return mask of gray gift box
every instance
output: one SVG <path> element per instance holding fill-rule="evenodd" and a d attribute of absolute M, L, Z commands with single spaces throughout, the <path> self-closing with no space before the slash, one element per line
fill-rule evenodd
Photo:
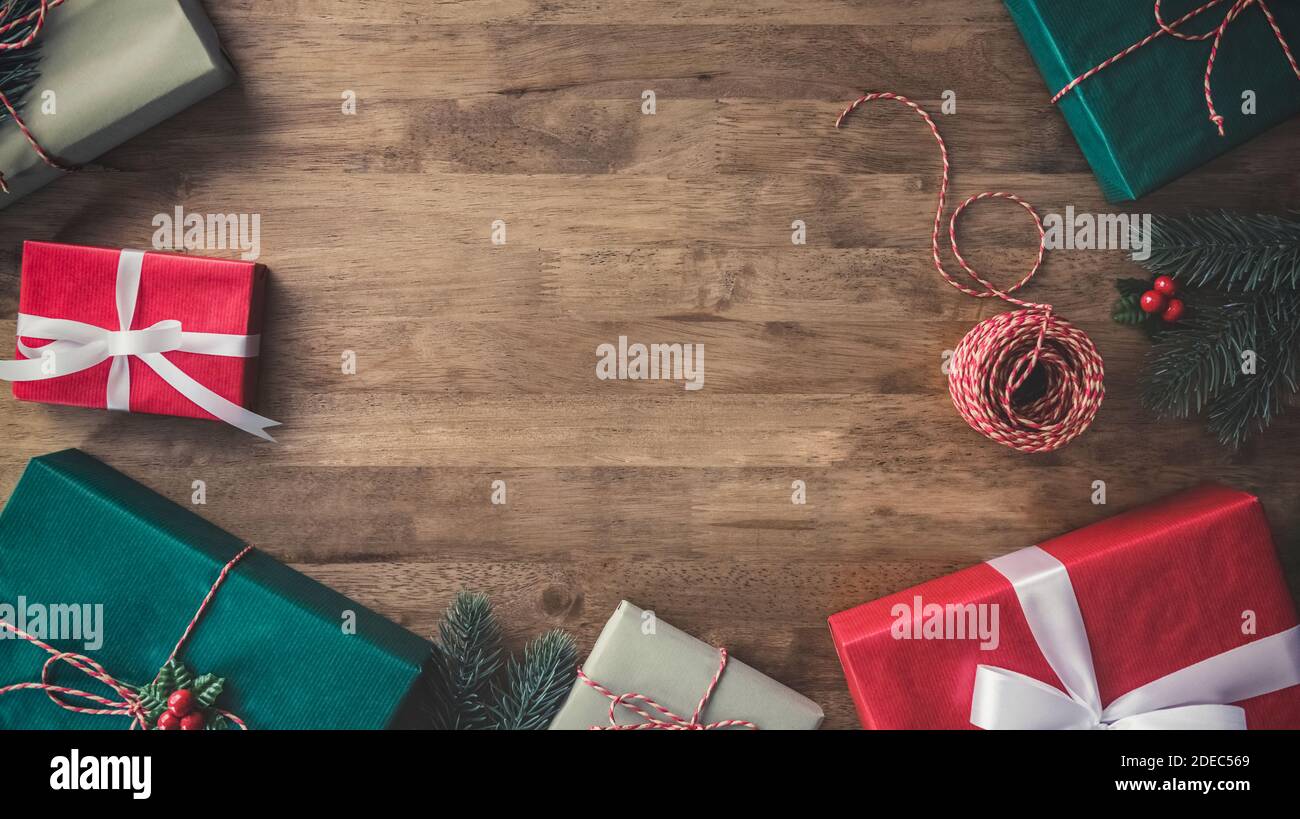
<path fill-rule="evenodd" d="M 689 721 L 719 667 L 720 651 L 626 601 L 622 601 L 602 631 L 582 669 L 589 678 L 615 694 L 638 693 L 650 698 L 684 719 Z M 818 728 L 825 717 L 821 708 L 811 700 L 731 657 L 699 720 L 704 724 L 725 720 L 746 720 L 765 730 L 809 730 Z M 575 730 L 609 725 L 610 698 L 578 679 L 551 726 L 550 730 Z M 620 725 L 646 721 L 623 707 L 616 709 Z"/>
<path fill-rule="evenodd" d="M 232 83 L 236 75 L 199 0 L 76 0 L 51 9 L 35 44 L 41 52 L 37 79 L 19 113 L 45 151 L 72 166 L 86 163 Z M 0 210 L 64 174 L 43 162 L 14 123 L 6 116 L 0 124 L 0 169 L 11 192 L 0 196 Z M 53 92 L 54 113 L 43 113 L 44 93 Z"/>

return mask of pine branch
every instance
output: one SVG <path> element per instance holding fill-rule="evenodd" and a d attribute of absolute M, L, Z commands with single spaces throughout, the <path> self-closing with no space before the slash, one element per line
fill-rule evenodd
<path fill-rule="evenodd" d="M 1215 398 L 1207 408 L 1207 427 L 1222 444 L 1238 449 L 1254 431 L 1263 431 L 1285 408 L 1285 396 L 1297 392 L 1297 373 L 1300 368 L 1300 298 L 1295 294 L 1288 294 L 1258 308 L 1263 312 L 1262 331 L 1256 339 L 1256 373 L 1242 377 L 1236 387 Z"/>
<path fill-rule="evenodd" d="M 496 727 L 501 730 L 543 730 L 549 725 L 571 689 L 575 678 L 578 659 L 578 650 L 575 640 L 564 631 L 555 628 L 532 641 L 525 647 L 522 662 L 513 657 L 508 664 L 505 685 L 496 691 L 496 702 L 492 709 Z"/>
<path fill-rule="evenodd" d="M 1182 216 L 1157 215 L 1153 220 L 1150 258 L 1139 262 L 1154 274 L 1171 276 L 1186 287 L 1211 287 L 1227 292 L 1272 291 L 1300 288 L 1300 215 L 1244 214 L 1216 211 Z"/>
<path fill-rule="evenodd" d="M 434 728 L 444 730 L 470 730 L 490 728 L 491 720 L 488 699 L 491 695 L 492 681 L 502 667 L 501 631 L 487 597 L 481 594 L 461 592 L 456 597 L 444 616 L 439 628 L 440 645 L 430 658 L 430 673 L 425 676 L 428 683 L 426 711 Z"/>
<path fill-rule="evenodd" d="M 37 80 L 40 55 L 38 41 L 24 49 L 0 50 L 0 89 L 15 107 L 21 109 L 22 102 Z M 40 0 L 0 0 L 0 25 L 22 18 L 40 9 Z M 0 37 L 0 44 L 8 45 L 19 42 L 31 33 L 33 23 L 16 27 Z M 10 119 L 8 112 L 0 105 L 0 124 Z"/>
<path fill-rule="evenodd" d="M 1274 295 L 1252 294 L 1227 298 L 1197 294 L 1198 305 L 1192 318 L 1161 334 L 1152 349 L 1150 372 L 1143 382 L 1143 402 L 1161 417 L 1185 417 L 1207 409 L 1207 428 L 1224 444 L 1237 449 L 1255 432 L 1263 430 L 1285 407 L 1285 396 L 1297 391 L 1300 362 L 1300 292 L 1286 291 Z M 1243 372 L 1243 353 L 1253 353 L 1254 372 Z"/>
<path fill-rule="evenodd" d="M 1251 300 L 1222 301 L 1202 296 L 1190 311 L 1190 317 L 1157 336 L 1149 356 L 1149 369 L 1143 380 L 1143 403 L 1160 417 L 1185 418 L 1198 413 L 1225 388 L 1231 387 L 1240 375 L 1241 351 L 1254 349 L 1257 325 L 1256 308 Z"/>

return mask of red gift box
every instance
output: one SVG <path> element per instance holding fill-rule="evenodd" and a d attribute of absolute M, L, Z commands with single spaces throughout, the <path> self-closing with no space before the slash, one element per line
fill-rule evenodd
<path fill-rule="evenodd" d="M 0 376 L 12 377 L 14 397 L 28 401 L 227 421 L 267 439 L 264 428 L 275 423 L 251 413 L 256 391 L 261 317 L 266 270 L 256 263 L 27 241 L 24 247 L 20 302 L 18 362 L 0 364 Z M 21 363 L 44 356 L 68 372 L 34 374 L 33 365 Z"/>
<path fill-rule="evenodd" d="M 955 729 L 972 727 L 973 718 L 986 727 L 1107 727 L 1206 727 L 1233 727 L 1234 713 L 1250 728 L 1300 728 L 1300 639 L 1296 611 L 1281 572 L 1263 510 L 1254 496 L 1222 487 L 1205 486 L 1120 515 L 991 562 L 975 566 L 832 616 L 829 625 L 863 726 L 880 729 Z M 1094 684 L 1093 700 L 1106 710 L 1088 717 L 1081 692 Z M 1071 617 L 1086 636 L 1070 647 Z M 1055 722 L 1038 711 L 1039 707 L 1066 715 Z M 1148 714 L 1120 725 L 1115 719 L 1137 712 Z M 1001 695 L 1000 710 L 991 720 L 989 705 Z"/>

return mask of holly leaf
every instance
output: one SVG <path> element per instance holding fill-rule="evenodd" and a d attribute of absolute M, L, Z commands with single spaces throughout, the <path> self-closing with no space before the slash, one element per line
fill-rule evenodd
<path fill-rule="evenodd" d="M 229 721 L 222 715 L 215 711 L 209 711 L 205 717 L 205 730 L 227 730 L 230 726 Z"/>
<path fill-rule="evenodd" d="M 197 702 L 204 708 L 211 708 L 220 695 L 224 685 L 224 679 L 212 674 L 204 674 L 193 681 L 191 689 Z"/>
<path fill-rule="evenodd" d="M 173 666 L 173 686 L 172 691 L 191 687 L 194 681 L 193 675 L 187 667 L 182 663 L 173 660 L 168 663 Z"/>
<path fill-rule="evenodd" d="M 160 670 L 150 685 L 161 690 L 165 690 L 169 692 L 174 690 L 175 661 L 168 661 Z"/>
<path fill-rule="evenodd" d="M 169 660 L 159 671 L 152 684 L 165 691 L 169 694 L 177 690 L 190 687 L 193 682 L 193 675 L 184 664 L 176 660 Z"/>
<path fill-rule="evenodd" d="M 167 706 L 167 699 L 173 691 L 162 687 L 158 683 L 154 682 L 139 688 L 138 693 L 142 706 L 145 711 L 147 722 L 152 726 Z"/>
<path fill-rule="evenodd" d="M 1112 318 L 1115 322 L 1131 326 L 1138 326 L 1144 324 L 1151 316 L 1140 308 L 1140 295 L 1122 294 L 1115 303 L 1112 313 Z"/>

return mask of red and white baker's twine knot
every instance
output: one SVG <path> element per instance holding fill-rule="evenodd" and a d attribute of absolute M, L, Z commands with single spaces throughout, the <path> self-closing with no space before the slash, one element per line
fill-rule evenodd
<path fill-rule="evenodd" d="M 95 715 L 129 716 L 132 721 L 129 728 L 148 730 L 147 714 L 136 689 L 112 676 L 96 661 L 80 653 L 62 651 L 7 622 L 0 620 L 0 628 L 46 651 L 49 655 L 43 667 L 40 682 L 18 683 L 0 687 L 0 695 L 22 690 L 42 690 L 58 706 L 72 712 Z M 112 699 L 78 689 L 52 684 L 50 680 L 51 667 L 60 662 L 64 662 L 111 689 L 119 699 Z M 224 566 L 167 659 L 167 663 L 175 659 L 209 604 L 233 567 L 251 551 L 252 546 L 247 546 Z M 245 722 L 233 713 L 220 709 L 213 709 L 243 730 L 248 730 Z M 90 707 L 67 701 L 63 697 L 77 698 L 101 707 Z"/>
<path fill-rule="evenodd" d="M 1086 80 L 1159 38 L 1166 35 L 1188 42 L 1212 40 L 1204 77 L 1204 93 L 1210 120 L 1217 127 L 1220 137 L 1225 135 L 1224 119 L 1217 111 L 1214 104 L 1211 82 L 1213 70 L 1224 34 L 1240 14 L 1252 6 L 1258 7 L 1265 17 L 1293 72 L 1300 80 L 1300 67 L 1280 27 L 1265 0 L 1234 0 L 1219 25 L 1202 34 L 1185 34 L 1177 30 L 1185 23 L 1228 0 L 1211 0 L 1170 23 L 1165 22 L 1161 9 L 1161 0 L 1155 0 L 1153 11 L 1158 29 L 1142 40 L 1124 49 L 1093 68 L 1076 77 L 1054 95 L 1051 101 L 1055 103 Z"/>
<path fill-rule="evenodd" d="M 577 672 L 578 680 L 610 699 L 609 724 L 591 726 L 591 730 L 711 730 L 731 728 L 758 730 L 758 725 L 747 720 L 726 719 L 708 723 L 701 722 L 701 717 L 727 665 L 728 654 L 725 648 L 719 648 L 720 663 L 718 668 L 689 720 L 676 714 L 649 697 L 638 693 L 615 694 L 589 677 L 581 667 Z M 621 725 L 617 720 L 617 710 L 621 707 L 643 718 L 644 722 Z"/>
<path fill-rule="evenodd" d="M 965 336 L 950 359 L 949 384 L 953 404 L 969 425 L 994 441 L 1024 452 L 1049 452 L 1065 445 L 1089 428 L 1104 397 L 1102 360 L 1086 334 L 1055 314 L 1051 305 L 1026 301 L 1011 295 L 1027 284 L 1041 266 L 1045 251 L 1043 222 L 1032 205 L 1015 194 L 998 191 L 971 195 L 954 210 L 949 223 L 948 238 L 954 258 L 978 290 L 946 272 L 940 254 L 940 235 L 949 186 L 950 164 L 946 145 L 930 115 L 912 100 L 888 91 L 864 94 L 841 113 L 835 125 L 840 128 L 846 117 L 866 101 L 893 100 L 908 106 L 927 124 L 941 151 L 942 175 L 931 239 L 934 268 L 951 287 L 976 298 L 996 297 L 1020 308 L 982 321 Z M 960 252 L 956 234 L 958 218 L 969 205 L 985 199 L 1004 199 L 1016 203 L 1031 215 L 1038 232 L 1037 256 L 1029 272 L 1007 290 L 1001 290 L 972 269 Z M 1027 402 L 1016 393 L 1036 370 L 1041 376 L 1041 393 Z"/>
<path fill-rule="evenodd" d="M 24 49 L 32 45 L 43 28 L 49 11 L 62 5 L 66 0 L 42 0 L 39 9 L 12 21 L 0 23 L 0 37 L 3 37 L 15 29 L 25 25 L 31 25 L 30 29 L 21 39 L 11 43 L 0 43 L 0 53 Z M 4 93 L 0 90 L 0 103 L 41 160 L 50 166 L 65 171 L 74 171 L 75 167 L 56 158 L 47 152 L 40 144 L 17 111 L 15 106 Z M 6 2 L 0 8 L 0 21 L 4 21 L 13 10 L 12 2 Z M 10 191 L 2 170 L 0 170 L 0 191 L 8 195 Z"/>

